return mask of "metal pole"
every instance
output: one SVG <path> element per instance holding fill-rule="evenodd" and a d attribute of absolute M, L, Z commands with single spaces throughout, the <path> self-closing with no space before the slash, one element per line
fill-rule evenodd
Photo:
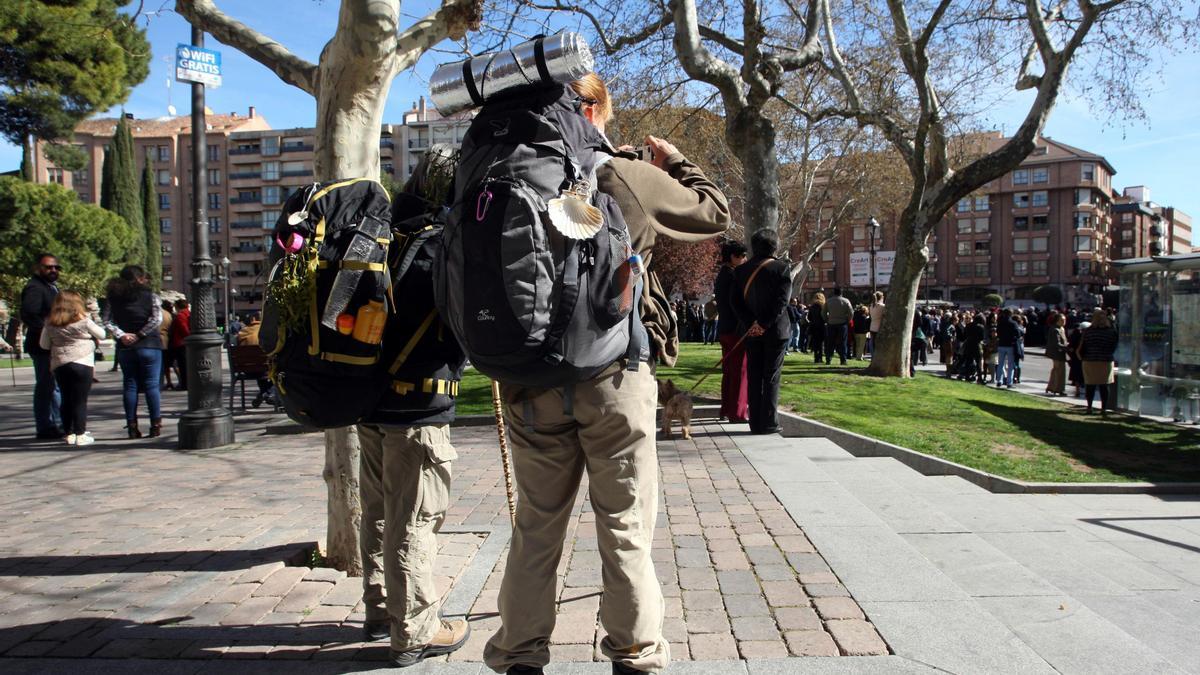
<path fill-rule="evenodd" d="M 225 316 L 225 322 L 226 340 L 227 344 L 232 344 L 228 338 L 228 334 L 232 320 L 233 312 L 230 303 L 230 282 L 231 262 L 228 257 L 224 257 L 221 262 L 222 266 L 222 273 L 224 277 L 224 299 L 223 304 Z"/>
<path fill-rule="evenodd" d="M 872 299 L 877 290 L 876 283 L 876 244 L 875 239 L 878 226 L 870 226 L 870 247 L 871 283 Z"/>
<path fill-rule="evenodd" d="M 222 381 L 221 336 L 216 332 L 213 290 L 213 264 L 210 256 L 207 217 L 206 140 L 205 93 L 203 84 L 191 83 L 193 231 L 193 249 L 191 291 L 191 335 L 185 340 L 188 387 L 188 408 L 179 421 L 178 449 L 200 449 L 228 445 L 235 441 L 232 414 L 222 406 Z M 204 32 L 193 25 L 191 34 L 192 46 L 204 47 Z"/>

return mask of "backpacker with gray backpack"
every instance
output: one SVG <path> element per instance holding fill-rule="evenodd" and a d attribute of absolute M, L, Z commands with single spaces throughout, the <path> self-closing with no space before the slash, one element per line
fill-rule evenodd
<path fill-rule="evenodd" d="M 581 114 L 582 99 L 567 85 L 554 84 L 487 101 L 466 132 L 456 172 L 452 205 L 444 233 L 440 263 L 434 271 L 437 306 L 476 369 L 492 378 L 510 384 L 540 387 L 566 386 L 589 379 L 623 357 L 632 371 L 650 355 L 637 304 L 641 296 L 640 259 L 632 249 L 627 226 L 614 199 L 596 191 L 596 170 L 613 152 L 605 136 Z"/>

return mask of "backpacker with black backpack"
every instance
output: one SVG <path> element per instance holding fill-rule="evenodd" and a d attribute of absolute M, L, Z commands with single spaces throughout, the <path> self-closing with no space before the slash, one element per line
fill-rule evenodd
<path fill-rule="evenodd" d="M 446 208 L 415 194 L 400 192 L 393 197 L 392 212 L 393 243 L 389 255 L 389 265 L 393 274 L 393 291 L 399 309 L 388 317 L 381 363 L 386 379 L 385 392 L 368 419 L 371 423 L 400 425 L 443 424 L 453 421 L 454 407 L 465 358 L 456 338 L 444 325 L 434 304 L 432 270 L 440 248 Z M 431 172 L 424 160 L 417 168 L 422 172 Z"/>
<path fill-rule="evenodd" d="M 619 359 L 627 357 L 630 370 L 649 357 L 648 343 L 636 304 L 640 297 L 640 260 L 632 250 L 627 226 L 613 198 L 596 191 L 596 169 L 611 156 L 611 147 L 601 132 L 582 115 L 580 97 L 567 85 L 554 85 L 487 102 L 469 127 L 460 151 L 451 208 L 445 229 L 440 263 L 435 269 L 435 291 L 439 309 L 476 369 L 494 379 L 511 384 L 545 387 L 565 386 L 591 378 Z"/>
<path fill-rule="evenodd" d="M 268 353 L 270 378 L 289 418 L 318 429 L 351 425 L 366 417 L 374 408 L 385 388 L 381 366 L 382 334 L 391 302 L 391 276 L 387 260 L 391 237 L 389 197 L 381 185 L 372 179 L 353 179 L 314 185 L 290 195 L 275 226 L 259 344 Z"/>

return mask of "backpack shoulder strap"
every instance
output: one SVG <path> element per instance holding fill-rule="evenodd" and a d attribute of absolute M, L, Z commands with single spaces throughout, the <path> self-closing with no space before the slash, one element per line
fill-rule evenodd
<path fill-rule="evenodd" d="M 757 275 L 766 265 L 774 260 L 774 258 L 768 258 L 760 263 L 752 272 L 745 285 L 743 291 L 743 297 L 748 298 L 749 291 Z"/>
<path fill-rule="evenodd" d="M 436 234 L 438 227 L 434 225 L 428 225 L 414 233 L 405 235 L 402 244 L 402 254 L 391 276 L 397 284 L 401 281 L 419 252 L 423 243 Z"/>

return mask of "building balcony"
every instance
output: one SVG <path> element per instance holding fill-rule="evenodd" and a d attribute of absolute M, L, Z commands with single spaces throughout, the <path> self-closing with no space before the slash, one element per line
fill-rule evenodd
<path fill-rule="evenodd" d="M 314 146 L 312 144 L 300 143 L 293 143 L 291 144 L 283 144 L 280 148 L 281 152 L 287 153 L 290 152 L 310 152 L 314 150 Z"/>
<path fill-rule="evenodd" d="M 229 204 L 257 204 L 262 202 L 261 196 L 256 197 L 233 197 L 229 199 Z"/>
<path fill-rule="evenodd" d="M 230 180 L 257 179 L 260 179 L 262 176 L 261 172 L 255 171 L 242 171 L 240 172 L 233 172 L 228 175 Z"/>
<path fill-rule="evenodd" d="M 260 255 L 265 252 L 265 247 L 260 244 L 251 244 L 243 242 L 237 246 L 231 248 L 229 252 L 234 255 L 241 254 L 249 254 Z"/>
<path fill-rule="evenodd" d="M 282 177 L 296 177 L 313 176 L 313 169 L 301 169 L 303 170 L 283 171 L 281 174 Z"/>
<path fill-rule="evenodd" d="M 228 149 L 227 154 L 231 156 L 258 154 L 262 153 L 260 147 L 236 147 Z"/>
<path fill-rule="evenodd" d="M 230 223 L 230 227 L 234 229 L 262 229 L 262 223 L 259 221 L 234 221 Z"/>
<path fill-rule="evenodd" d="M 394 141 L 381 139 L 379 144 L 381 148 L 394 148 Z"/>
<path fill-rule="evenodd" d="M 408 148 L 411 150 L 426 150 L 429 146 L 429 141 L 424 139 L 409 139 L 408 144 Z"/>

